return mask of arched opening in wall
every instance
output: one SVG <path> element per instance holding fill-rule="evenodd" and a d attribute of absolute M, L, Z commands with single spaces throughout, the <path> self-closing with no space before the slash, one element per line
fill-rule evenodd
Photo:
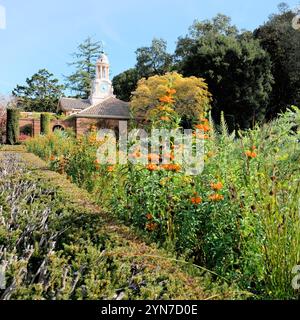
<path fill-rule="evenodd" d="M 64 131 L 64 127 L 60 125 L 57 125 L 53 126 L 53 127 L 52 131 L 55 132 L 57 130 Z"/>
<path fill-rule="evenodd" d="M 19 140 L 21 141 L 25 141 L 29 138 L 32 137 L 33 133 L 33 127 L 31 123 L 22 124 L 21 122 L 20 129 Z"/>

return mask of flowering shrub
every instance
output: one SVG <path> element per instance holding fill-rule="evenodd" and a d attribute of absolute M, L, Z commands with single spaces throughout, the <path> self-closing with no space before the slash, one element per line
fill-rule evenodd
<path fill-rule="evenodd" d="M 292 267 L 300 263 L 299 172 L 300 146 L 299 142 L 300 110 L 295 108 L 269 124 L 244 132 L 239 132 L 237 136 L 229 133 L 223 120 L 218 132 L 211 121 L 201 116 L 194 129 L 202 129 L 201 138 L 205 140 L 205 164 L 203 174 L 196 176 L 186 176 L 179 163 L 174 163 L 171 151 L 169 164 L 162 164 L 159 157 L 154 154 L 148 155 L 149 164 L 101 165 L 96 158 L 96 150 L 100 143 L 93 132 L 79 140 L 59 134 L 33 139 L 28 142 L 28 150 L 48 160 L 53 169 L 68 175 L 75 183 L 86 188 L 108 212 L 145 234 L 147 238 L 173 250 L 200 265 L 211 270 L 233 282 L 237 282 L 243 288 L 263 297 L 282 298 L 294 298 L 298 295 L 291 287 Z M 172 122 L 172 101 L 175 91 L 168 91 L 160 106 L 150 116 L 153 122 L 157 121 L 161 125 L 176 127 L 178 124 L 176 116 Z M 131 157 L 138 158 L 142 156 L 137 150 Z"/>

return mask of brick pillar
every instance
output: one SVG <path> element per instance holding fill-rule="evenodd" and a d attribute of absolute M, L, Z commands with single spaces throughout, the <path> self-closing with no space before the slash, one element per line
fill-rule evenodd
<path fill-rule="evenodd" d="M 33 119 L 33 136 L 35 137 L 39 135 L 40 133 L 40 120 L 36 119 Z"/>

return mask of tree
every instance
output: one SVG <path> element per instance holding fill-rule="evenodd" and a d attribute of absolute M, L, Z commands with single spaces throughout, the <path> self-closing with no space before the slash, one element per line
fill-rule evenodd
<path fill-rule="evenodd" d="M 7 111 L 7 126 L 6 130 L 7 140 L 7 144 L 14 145 L 18 143 L 19 141 L 19 124 L 20 112 L 18 109 L 14 108 L 8 108 Z"/>
<path fill-rule="evenodd" d="M 156 75 L 162 75 L 172 70 L 173 64 L 173 58 L 171 54 L 167 53 L 167 43 L 162 39 L 158 39 L 154 38 L 150 47 L 141 47 L 136 50 L 136 59 L 137 61 L 135 67 L 125 71 L 114 77 L 113 82 L 114 92 L 118 98 L 125 101 L 129 101 L 133 91 L 136 89 L 138 81 L 142 78 L 147 78 Z"/>
<path fill-rule="evenodd" d="M 75 97 L 80 98 L 86 99 L 90 96 L 92 80 L 95 78 L 95 64 L 97 59 L 103 51 L 103 46 L 101 42 L 95 42 L 90 36 L 86 40 L 77 47 L 77 52 L 73 53 L 74 62 L 67 64 L 75 67 L 75 71 L 70 75 L 66 77 L 66 87 L 75 93 Z"/>
<path fill-rule="evenodd" d="M 136 50 L 136 58 L 137 60 L 136 67 L 139 78 L 143 78 L 143 77 L 147 78 L 154 75 L 162 75 L 171 70 L 172 62 L 172 55 L 167 52 L 167 43 L 162 39 L 158 39 L 154 38 L 150 47 L 142 47 Z"/>
<path fill-rule="evenodd" d="M 132 92 L 136 89 L 138 80 L 138 74 L 136 69 L 135 68 L 131 68 L 131 69 L 125 71 L 121 73 L 113 78 L 112 83 L 114 88 L 114 92 L 118 98 L 124 101 L 130 101 L 131 96 Z"/>
<path fill-rule="evenodd" d="M 174 111 L 181 116 L 190 120 L 209 110 L 211 95 L 208 91 L 207 83 L 201 78 L 191 77 L 185 78 L 176 72 L 172 72 L 161 76 L 156 75 L 148 78 L 139 80 L 137 90 L 133 93 L 133 97 L 131 101 L 131 108 L 134 114 L 138 116 L 145 116 L 147 113 L 161 104 L 160 98 L 165 95 L 169 88 L 175 89 L 176 93 L 174 97 Z"/>
<path fill-rule="evenodd" d="M 279 6 L 280 13 L 271 16 L 268 22 L 254 31 L 254 36 L 259 40 L 261 45 L 270 55 L 272 63 L 272 73 L 274 77 L 273 93 L 272 93 L 268 110 L 268 118 L 273 118 L 279 113 L 283 111 L 290 105 L 300 105 L 300 76 L 299 72 L 300 68 L 300 31 L 292 29 L 292 20 L 296 14 L 284 3 Z"/>
<path fill-rule="evenodd" d="M 35 74 L 30 78 L 26 78 L 26 85 L 18 85 L 12 92 L 13 96 L 17 99 L 17 107 L 21 108 L 25 111 L 46 112 L 56 112 L 58 102 L 59 98 L 63 93 L 64 86 L 59 84 L 59 79 L 53 78 L 53 74 L 45 69 L 41 69 Z"/>
<path fill-rule="evenodd" d="M 40 132 L 41 134 L 48 135 L 50 132 L 51 115 L 52 114 L 46 113 L 41 113 L 40 118 L 40 126 L 41 124 Z"/>
<path fill-rule="evenodd" d="M 4 96 L 0 95 L 0 144 L 4 142 L 3 138 L 5 134 L 6 130 L 6 118 L 7 102 L 7 98 Z"/>
<path fill-rule="evenodd" d="M 191 27 L 189 35 L 184 38 L 179 38 L 176 50 L 178 70 L 185 76 L 195 76 L 205 78 L 208 84 L 209 89 L 213 96 L 212 113 L 214 120 L 218 123 L 220 119 L 221 112 L 224 112 L 226 119 L 231 130 L 239 128 L 249 128 L 257 121 L 262 121 L 265 115 L 272 83 L 271 65 L 269 56 L 260 46 L 258 41 L 249 37 L 249 33 L 240 34 L 234 26 L 230 26 L 230 18 L 219 15 L 211 22 L 205 21 L 201 23 L 198 22 Z"/>

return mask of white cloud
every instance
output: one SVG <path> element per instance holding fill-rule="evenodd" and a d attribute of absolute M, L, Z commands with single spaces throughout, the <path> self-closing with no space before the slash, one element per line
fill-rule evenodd
<path fill-rule="evenodd" d="M 1 4 L 0 7 L 0 29 L 6 29 L 6 13 L 5 6 L 4 8 Z"/>

